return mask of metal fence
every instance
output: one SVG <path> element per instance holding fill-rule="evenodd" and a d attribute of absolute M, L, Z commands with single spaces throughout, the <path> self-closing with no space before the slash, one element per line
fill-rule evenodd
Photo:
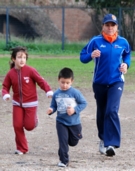
<path fill-rule="evenodd" d="M 61 42 L 63 50 L 65 43 L 70 42 L 75 42 L 86 41 L 95 35 L 99 34 L 101 29 L 102 24 L 100 20 L 95 21 L 95 14 L 93 15 L 91 8 L 77 7 L 52 7 L 48 6 L 42 7 L 33 6 L 31 7 L 0 7 L 0 33 L 5 39 L 6 46 L 13 38 L 23 38 L 31 40 L 39 39 L 46 42 Z M 108 10 L 116 14 L 118 18 L 119 22 L 119 34 L 128 38 L 134 48 L 133 36 L 134 34 L 134 17 L 131 23 L 131 18 L 133 16 L 135 8 L 130 9 L 122 8 L 113 8 Z M 130 34 L 132 32 L 132 36 L 128 33 L 125 34 L 125 31 L 122 24 L 126 21 L 126 29 L 130 29 Z M 123 18 L 126 14 L 126 10 L 130 11 L 131 15 L 126 16 L 128 18 L 123 21 Z M 104 13 L 103 15 L 102 13 L 101 18 L 103 17 Z M 131 25 L 132 24 L 132 31 L 131 29 Z M 130 18 L 130 22 L 129 21 Z"/>

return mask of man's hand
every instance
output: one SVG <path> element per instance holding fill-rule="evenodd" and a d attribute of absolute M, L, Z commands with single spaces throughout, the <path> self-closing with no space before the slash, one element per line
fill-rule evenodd
<path fill-rule="evenodd" d="M 122 63 L 120 67 L 120 71 L 124 74 L 128 73 L 127 72 L 127 64 L 126 63 Z"/>
<path fill-rule="evenodd" d="M 101 51 L 97 49 L 95 50 L 91 53 L 91 57 L 93 58 L 100 57 L 101 53 Z"/>

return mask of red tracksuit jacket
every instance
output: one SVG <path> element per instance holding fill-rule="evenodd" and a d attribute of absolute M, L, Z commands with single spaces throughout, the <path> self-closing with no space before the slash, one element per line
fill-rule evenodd
<path fill-rule="evenodd" d="M 13 105 L 15 105 L 25 107 L 30 107 L 37 106 L 38 104 L 36 86 L 36 82 L 39 86 L 39 87 L 45 91 L 53 94 L 49 85 L 48 84 L 39 74 L 35 69 L 29 66 L 26 65 L 19 70 L 12 68 L 7 74 L 2 85 L 3 85 L 2 92 L 2 96 L 9 95 L 9 92 L 12 85 L 13 97 Z"/>

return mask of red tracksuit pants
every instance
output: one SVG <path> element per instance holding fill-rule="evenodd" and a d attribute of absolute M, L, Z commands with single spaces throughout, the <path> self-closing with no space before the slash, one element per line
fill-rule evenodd
<path fill-rule="evenodd" d="M 15 134 L 15 138 L 16 146 L 17 150 L 19 150 L 24 153 L 28 152 L 28 145 L 24 130 L 25 128 L 28 131 L 30 131 L 34 129 L 37 125 L 38 124 L 37 113 L 37 106 L 33 107 L 25 108 L 23 108 L 19 106 L 13 106 L 13 125 Z"/>

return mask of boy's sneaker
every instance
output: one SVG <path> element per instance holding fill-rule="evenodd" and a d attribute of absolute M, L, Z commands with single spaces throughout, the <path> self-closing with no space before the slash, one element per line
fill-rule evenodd
<path fill-rule="evenodd" d="M 106 151 L 106 155 L 111 157 L 115 155 L 115 150 L 113 146 L 108 146 Z"/>
<path fill-rule="evenodd" d="M 58 164 L 58 167 L 67 167 L 67 164 L 65 164 L 60 161 Z"/>
<path fill-rule="evenodd" d="M 104 141 L 102 140 L 100 140 L 99 147 L 99 152 L 102 154 L 106 154 L 106 147 L 104 147 Z"/>
<path fill-rule="evenodd" d="M 25 154 L 19 150 L 15 150 L 15 154 L 21 155 Z"/>

